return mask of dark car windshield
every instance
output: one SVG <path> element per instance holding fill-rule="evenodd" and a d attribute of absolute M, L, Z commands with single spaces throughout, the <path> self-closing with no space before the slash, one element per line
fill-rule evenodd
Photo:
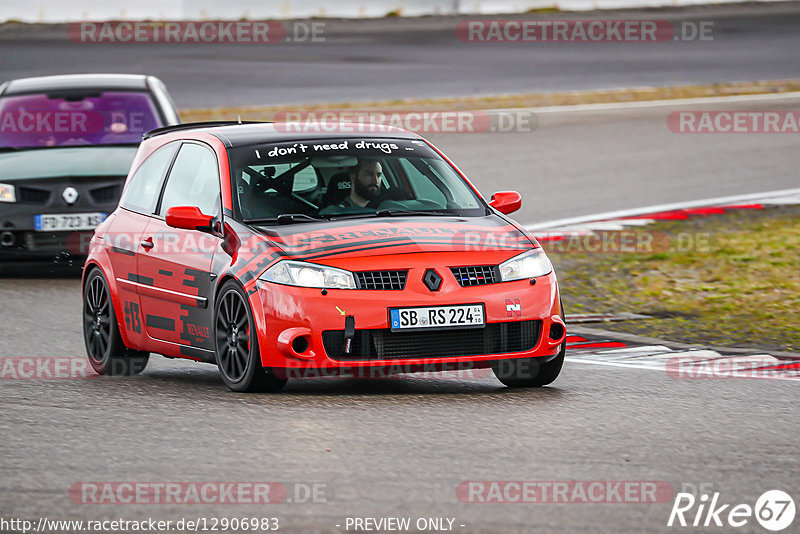
<path fill-rule="evenodd" d="M 339 139 L 331 140 L 265 144 L 233 148 L 230 152 L 232 187 L 239 212 L 244 221 L 286 223 L 300 223 L 318 219 L 416 214 L 474 216 L 487 215 L 487 209 L 484 203 L 454 169 L 424 141 L 399 139 Z"/>
<path fill-rule="evenodd" d="M 0 98 L 0 148 L 38 148 L 43 147 L 123 144 L 138 144 L 144 132 L 162 126 L 163 123 L 149 94 L 144 92 L 128 91 L 78 92 L 62 92 L 15 95 Z"/>

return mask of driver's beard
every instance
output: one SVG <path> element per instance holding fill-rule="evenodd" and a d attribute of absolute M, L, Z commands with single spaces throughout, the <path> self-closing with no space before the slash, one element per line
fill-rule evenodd
<path fill-rule="evenodd" d="M 369 200 L 373 200 L 377 198 L 380 194 L 380 189 L 379 187 L 374 190 L 369 189 L 369 188 L 357 179 L 354 180 L 355 184 L 355 192 L 360 196 L 365 199 Z"/>

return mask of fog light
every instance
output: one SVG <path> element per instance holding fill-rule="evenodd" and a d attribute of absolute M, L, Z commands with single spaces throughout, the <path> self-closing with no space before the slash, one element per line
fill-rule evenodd
<path fill-rule="evenodd" d="M 554 321 L 551 325 L 550 330 L 549 336 L 553 341 L 560 340 L 564 336 L 565 330 L 563 325 Z"/>
<path fill-rule="evenodd" d="M 307 351 L 310 345 L 309 340 L 307 336 L 297 336 L 292 342 L 292 348 L 296 353 L 301 354 Z"/>

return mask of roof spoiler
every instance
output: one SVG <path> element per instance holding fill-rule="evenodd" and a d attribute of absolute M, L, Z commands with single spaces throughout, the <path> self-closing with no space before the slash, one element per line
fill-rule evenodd
<path fill-rule="evenodd" d="M 269 124 L 269 121 L 242 121 L 237 120 L 233 121 L 205 121 L 179 124 L 166 126 L 147 131 L 143 135 L 143 140 L 149 139 L 153 137 L 177 131 L 224 126 L 232 126 L 246 124 Z"/>

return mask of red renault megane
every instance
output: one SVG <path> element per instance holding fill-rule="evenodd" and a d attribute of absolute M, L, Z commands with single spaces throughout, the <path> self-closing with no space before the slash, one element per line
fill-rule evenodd
<path fill-rule="evenodd" d="M 491 367 L 499 380 L 510 387 L 546 386 L 558 377 L 564 359 L 566 330 L 557 281 L 550 262 L 534 238 L 506 215 L 520 208 L 522 198 L 515 192 L 497 192 L 488 204 L 455 165 L 430 143 L 416 134 L 393 128 L 293 128 L 291 124 L 206 124 L 169 126 L 147 133 L 132 164 L 118 208 L 94 232 L 83 276 L 83 330 L 88 357 L 95 370 L 106 375 L 141 373 L 152 353 L 216 364 L 226 385 L 234 391 L 275 391 L 293 377 L 340 375 L 373 376 L 386 373 Z"/>

